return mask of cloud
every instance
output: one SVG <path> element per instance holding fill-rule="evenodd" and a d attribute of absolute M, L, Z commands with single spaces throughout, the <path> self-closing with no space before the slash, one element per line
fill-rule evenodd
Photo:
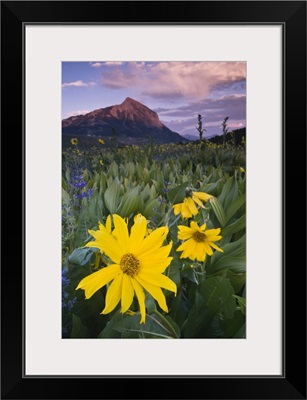
<path fill-rule="evenodd" d="M 123 62 L 117 61 L 111 61 L 113 62 L 109 61 L 111 62 L 105 62 L 105 65 L 110 66 L 119 66 L 124 64 Z"/>
<path fill-rule="evenodd" d="M 83 80 L 79 80 L 74 82 L 64 83 L 62 84 L 62 88 L 69 87 L 85 87 L 94 86 L 97 84 L 94 82 L 88 82 L 88 83 L 81 81 Z"/>
<path fill-rule="evenodd" d="M 123 65 L 116 65 L 103 73 L 101 80 L 101 84 L 106 87 L 113 88 L 138 88 L 144 96 L 159 99 L 176 99 L 179 97 L 187 97 L 194 100 L 198 100 L 207 97 L 216 88 L 223 89 L 238 82 L 245 82 L 246 76 L 246 62 L 152 62 L 148 63 L 140 62 L 130 62 Z"/>
<path fill-rule="evenodd" d="M 99 68 L 103 66 L 119 66 L 124 64 L 124 62 L 118 61 L 109 61 L 107 62 L 98 62 L 90 63 L 90 66 L 95 68 Z"/>
<path fill-rule="evenodd" d="M 97 68 L 101 68 L 99 67 L 103 66 L 103 63 L 99 62 L 94 62 L 96 63 L 90 63 L 91 67 Z"/>
<path fill-rule="evenodd" d="M 197 102 L 192 102 L 185 106 L 178 107 L 174 108 L 164 108 L 156 111 L 160 117 L 169 118 L 179 118 L 177 117 L 185 118 L 189 116 L 201 114 L 203 117 L 203 121 L 207 121 L 209 122 L 221 117 L 222 118 L 226 117 L 225 113 L 230 116 L 230 118 L 242 119 L 246 118 L 246 95 L 236 95 L 224 96 L 216 99 L 212 98 L 207 98 L 201 101 Z"/>
<path fill-rule="evenodd" d="M 74 111 L 66 112 L 65 116 L 67 117 L 65 118 L 68 118 L 72 116 L 84 115 L 92 111 L 89 110 L 78 110 Z"/>
<path fill-rule="evenodd" d="M 208 98 L 198 102 L 192 102 L 184 106 L 172 108 L 164 108 L 158 111 L 159 116 L 163 123 L 172 130 L 180 133 L 181 134 L 188 134 L 197 135 L 196 127 L 197 125 L 197 115 L 202 114 L 203 127 L 207 130 L 206 136 L 222 133 L 221 123 L 226 116 L 229 116 L 228 125 L 229 129 L 237 129 L 246 126 L 246 95 L 231 95 L 229 96 L 223 96 L 216 99 L 212 98 Z"/>

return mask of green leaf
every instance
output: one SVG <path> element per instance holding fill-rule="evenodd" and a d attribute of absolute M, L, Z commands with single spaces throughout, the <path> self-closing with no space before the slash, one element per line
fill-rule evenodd
<path fill-rule="evenodd" d="M 87 327 L 83 325 L 80 318 L 74 314 L 72 316 L 72 323 L 71 338 L 89 338 L 89 332 Z"/>
<path fill-rule="evenodd" d="M 225 201 L 227 197 L 228 197 L 230 193 L 233 188 L 233 183 L 234 177 L 229 177 L 231 178 L 226 179 L 226 181 L 224 185 L 223 186 L 222 191 L 219 197 L 219 199 L 220 203 L 224 206 L 225 205 Z"/>
<path fill-rule="evenodd" d="M 226 197 L 223 205 L 225 210 L 229 209 L 228 208 L 238 196 L 238 184 L 236 179 L 234 178 L 236 177 L 231 177 L 232 187 L 230 191 Z"/>
<path fill-rule="evenodd" d="M 117 178 L 112 182 L 112 183 L 106 190 L 104 194 L 104 201 L 107 208 L 111 214 L 115 213 L 118 207 L 120 192 L 120 184 Z"/>
<path fill-rule="evenodd" d="M 195 337 L 202 338 L 215 337 L 216 332 L 220 332 L 217 323 L 217 317 L 222 318 L 232 318 L 233 314 L 236 309 L 236 301 L 234 297 L 234 290 L 229 280 L 222 276 L 220 277 L 211 277 L 201 283 L 199 287 L 199 292 L 196 292 L 194 303 L 189 313 L 184 329 L 184 337 Z"/>
<path fill-rule="evenodd" d="M 245 317 L 240 310 L 236 310 L 233 315 L 233 319 L 225 319 L 221 321 L 221 327 L 224 332 L 223 335 L 224 338 L 241 338 L 245 336 Z"/>
<path fill-rule="evenodd" d="M 138 211 L 139 211 L 139 206 L 140 202 L 139 191 L 138 187 L 135 188 L 130 190 L 126 192 L 122 198 L 120 205 L 117 211 L 117 212 L 120 216 L 124 218 L 129 217 L 131 213 Z"/>
<path fill-rule="evenodd" d="M 122 314 L 118 311 L 112 318 L 103 331 L 99 334 L 99 338 L 159 338 L 168 339 L 177 338 L 177 332 L 179 331 L 179 327 L 173 321 L 171 322 L 159 313 L 146 314 L 146 321 L 142 325 L 140 322 L 140 313 L 136 312 L 134 315 Z"/>
<path fill-rule="evenodd" d="M 230 269 L 225 269 L 217 272 L 213 274 L 210 274 L 207 272 L 208 277 L 220 276 L 224 276 L 230 280 L 232 286 L 233 286 L 235 293 L 239 293 L 240 291 L 243 287 L 246 282 L 246 273 L 244 272 L 240 273 L 236 272 L 232 272 L 234 271 Z"/>
<path fill-rule="evenodd" d="M 221 232 L 222 237 L 233 235 L 233 234 L 238 232 L 246 227 L 246 216 L 245 214 L 242 216 L 237 220 L 231 224 L 223 228 Z"/>
<path fill-rule="evenodd" d="M 147 219 L 155 215 L 156 213 L 156 211 L 155 211 L 160 204 L 158 200 L 157 199 L 153 199 L 153 200 L 148 201 L 143 212 L 143 214 Z"/>
<path fill-rule="evenodd" d="M 76 248 L 68 258 L 69 263 L 76 264 L 82 266 L 83 266 L 87 265 L 94 253 L 93 249 L 87 248 Z"/>
<path fill-rule="evenodd" d="M 64 205 L 70 205 L 70 197 L 67 191 L 64 190 L 64 188 L 62 188 L 62 201 Z"/>
<path fill-rule="evenodd" d="M 208 272 L 211 274 L 220 271 L 224 269 L 230 269 L 238 273 L 245 272 L 246 268 L 246 238 L 244 234 L 238 241 L 226 244 L 221 247 L 224 252 L 214 252 L 211 258 L 211 263 Z"/>
<path fill-rule="evenodd" d="M 169 200 L 171 204 L 177 204 L 183 202 L 184 199 L 186 195 L 186 189 L 188 185 L 188 182 L 185 182 L 170 190 L 167 194 L 168 200 Z"/>
<path fill-rule="evenodd" d="M 236 308 L 236 303 L 234 297 L 234 290 L 230 282 L 230 280 L 224 277 L 212 277 L 214 278 L 209 278 L 201 284 L 200 288 L 200 292 L 205 302 L 206 306 L 213 314 L 217 314 L 218 312 L 222 312 L 224 318 L 232 318 L 234 312 Z"/>
<path fill-rule="evenodd" d="M 226 223 L 230 220 L 233 215 L 238 211 L 241 206 L 245 203 L 246 199 L 246 195 L 244 194 L 234 200 L 229 206 L 226 211 Z"/>
<path fill-rule="evenodd" d="M 237 300 L 240 307 L 241 312 L 245 315 L 246 315 L 246 298 L 235 295 L 234 296 Z"/>
<path fill-rule="evenodd" d="M 214 197 L 211 197 L 209 201 L 214 212 L 222 228 L 226 223 L 226 217 L 224 209 L 223 209 L 222 205 L 218 199 Z"/>

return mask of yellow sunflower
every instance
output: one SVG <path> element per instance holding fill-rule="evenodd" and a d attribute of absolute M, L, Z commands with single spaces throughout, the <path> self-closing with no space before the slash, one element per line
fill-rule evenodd
<path fill-rule="evenodd" d="M 104 144 L 105 144 L 104 140 L 99 138 L 98 141 L 99 143 L 103 145 Z"/>
<path fill-rule="evenodd" d="M 77 145 L 78 143 L 78 139 L 76 138 L 72 138 L 71 141 L 72 146 L 73 145 Z"/>
<path fill-rule="evenodd" d="M 212 196 L 206 193 L 202 192 L 196 192 L 192 191 L 190 196 L 185 197 L 183 201 L 183 203 L 179 203 L 174 205 L 173 204 L 174 214 L 177 215 L 181 213 L 183 219 L 190 218 L 193 216 L 198 214 L 198 210 L 196 206 L 196 204 L 203 208 L 205 208 L 203 204 L 203 202 L 207 202 Z"/>
<path fill-rule="evenodd" d="M 142 216 L 136 217 L 129 235 L 127 222 L 116 213 L 113 217 L 115 229 L 111 232 L 111 220 L 107 218 L 106 225 L 99 223 L 99 230 L 88 232 L 97 240 L 87 243 L 86 247 L 96 247 L 113 261 L 110 265 L 84 278 L 75 289 L 84 289 L 86 299 L 90 298 L 96 291 L 112 281 L 107 291 L 104 308 L 102 314 L 111 313 L 121 300 L 121 313 L 127 312 L 136 294 L 140 309 L 141 317 L 140 323 L 144 323 L 146 315 L 145 306 L 145 296 L 144 289 L 157 301 L 162 310 L 168 312 L 166 301 L 162 288 L 172 291 L 176 294 L 177 290 L 176 284 L 166 276 L 162 274 L 173 259 L 169 255 L 173 243 L 162 246 L 168 232 L 168 227 L 161 227 L 146 236 L 147 225 L 146 218 Z"/>
<path fill-rule="evenodd" d="M 197 260 L 201 262 L 205 261 L 207 253 L 210 257 L 213 253 L 212 248 L 220 252 L 224 252 L 214 242 L 222 239 L 222 236 L 219 235 L 221 231 L 221 228 L 206 230 L 206 223 L 199 227 L 195 221 L 192 221 L 189 227 L 181 225 L 178 226 L 179 231 L 178 234 L 178 239 L 185 241 L 178 247 L 176 251 L 182 251 L 180 258 L 189 258 L 192 260 Z"/>

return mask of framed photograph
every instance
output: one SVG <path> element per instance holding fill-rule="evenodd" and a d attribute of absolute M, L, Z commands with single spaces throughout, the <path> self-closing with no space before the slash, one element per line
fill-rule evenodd
<path fill-rule="evenodd" d="M 141 2 L 24 2 L 2 1 L 1 6 L 2 44 L 2 148 L 12 150 L 12 132 L 20 133 L 22 168 L 22 254 L 18 265 L 13 254 L 2 265 L 2 399 L 188 398 L 207 399 L 306 399 L 306 260 L 290 237 L 300 238 L 306 204 L 305 190 L 296 190 L 306 179 L 306 1 L 255 2 L 251 1 Z M 14 174 L 5 162 L 2 192 L 14 182 Z"/>

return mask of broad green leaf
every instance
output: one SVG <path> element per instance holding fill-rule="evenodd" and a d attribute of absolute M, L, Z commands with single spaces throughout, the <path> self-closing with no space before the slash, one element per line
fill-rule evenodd
<path fill-rule="evenodd" d="M 62 201 L 64 205 L 70 205 L 70 197 L 67 191 L 65 191 L 62 187 Z"/>
<path fill-rule="evenodd" d="M 245 315 L 246 315 L 246 298 L 235 295 L 234 297 L 236 298 L 240 307 L 241 312 Z"/>
<path fill-rule="evenodd" d="M 99 338 L 145 338 L 153 339 L 152 338 L 170 339 L 178 337 L 177 333 L 180 329 L 178 327 L 174 328 L 174 322 L 170 323 L 171 322 L 159 313 L 146 314 L 146 321 L 142 325 L 140 322 L 140 314 L 138 311 L 133 315 L 123 314 L 116 312 L 104 330 L 99 334 Z"/>
<path fill-rule="evenodd" d="M 240 310 L 236 310 L 233 315 L 233 318 L 229 319 L 225 319 L 221 321 L 221 327 L 224 332 L 223 335 L 224 338 L 241 338 L 245 336 L 245 322 L 246 318 L 245 317 Z"/>
<path fill-rule="evenodd" d="M 125 193 L 121 200 L 121 202 L 117 212 L 120 216 L 124 218 L 129 217 L 131 213 L 139 211 L 140 200 L 139 195 L 139 190 L 137 187 Z"/>
<path fill-rule="evenodd" d="M 74 313 L 72 316 L 72 323 L 71 338 L 89 338 L 89 333 L 88 328 L 84 325 L 82 323 L 81 319 L 77 316 Z"/>
<path fill-rule="evenodd" d="M 219 271 L 212 274 L 207 273 L 208 277 L 220 276 L 224 276 L 230 280 L 232 286 L 233 286 L 235 293 L 239 293 L 240 291 L 243 287 L 246 282 L 246 273 L 244 272 L 234 272 L 233 270 L 229 269 L 225 269 Z"/>
<path fill-rule="evenodd" d="M 112 182 L 112 183 L 106 190 L 104 194 L 104 201 L 107 208 L 111 214 L 114 214 L 117 210 L 119 201 L 120 191 L 120 184 L 117 178 Z"/>
<path fill-rule="evenodd" d="M 246 323 L 244 323 L 240 329 L 234 334 L 233 338 L 237 338 L 239 339 L 246 338 Z"/>
<path fill-rule="evenodd" d="M 149 218 L 155 215 L 157 211 L 156 211 L 157 209 L 160 205 L 159 201 L 157 199 L 153 199 L 146 203 L 143 214 L 146 218 Z"/>
<path fill-rule="evenodd" d="M 245 272 L 246 270 L 246 259 L 245 255 L 243 256 L 239 256 L 235 257 L 229 256 L 225 256 L 214 263 L 214 265 L 211 264 L 211 269 L 215 272 L 217 272 L 225 269 L 229 269 L 235 272 L 240 273 Z"/>
<path fill-rule="evenodd" d="M 219 197 L 219 200 L 222 206 L 224 206 L 225 202 L 225 201 L 227 197 L 230 193 L 233 188 L 233 183 L 234 177 L 231 177 L 227 179 L 222 189 L 222 191 Z"/>
<path fill-rule="evenodd" d="M 234 200 L 229 206 L 226 211 L 226 224 L 232 217 L 246 201 L 246 195 L 244 194 Z"/>
<path fill-rule="evenodd" d="M 94 253 L 92 248 L 76 248 L 68 258 L 69 263 L 76 264 L 82 266 L 87 265 Z"/>
<path fill-rule="evenodd" d="M 238 184 L 236 179 L 233 177 L 231 178 L 232 183 L 232 187 L 230 191 L 226 197 L 223 205 L 225 210 L 227 210 L 230 205 L 237 199 L 238 195 Z M 227 216 L 227 211 L 226 214 Z"/>
<path fill-rule="evenodd" d="M 236 302 L 234 296 L 234 290 L 229 280 L 222 276 L 220 277 L 211 277 L 201 283 L 199 287 L 199 292 L 196 292 L 194 303 L 189 313 L 184 329 L 184 337 L 204 337 L 202 338 L 214 337 L 214 331 L 216 331 L 217 327 L 216 317 L 231 318 L 236 308 Z"/>
<path fill-rule="evenodd" d="M 210 203 L 215 215 L 223 228 L 226 223 L 226 217 L 225 212 L 222 206 L 222 205 L 218 199 L 214 197 L 212 197 L 211 199 L 210 197 L 209 203 Z"/>
<path fill-rule="evenodd" d="M 215 277 L 213 278 L 209 278 L 203 282 L 200 286 L 200 292 L 205 302 L 207 308 L 214 314 L 221 312 L 225 318 L 232 318 L 233 313 L 236 308 L 236 303 L 234 297 L 234 290 L 230 282 L 230 280 L 224 277 Z"/>
<path fill-rule="evenodd" d="M 172 189 L 168 192 L 167 193 L 168 200 L 169 200 L 171 204 L 177 204 L 183 202 L 184 199 L 186 195 L 186 189 L 188 185 L 188 182 L 185 182 Z"/>
<path fill-rule="evenodd" d="M 238 232 L 246 227 L 246 216 L 245 214 L 242 216 L 237 220 L 231 224 L 223 228 L 221 232 L 221 235 L 224 237 L 231 235 Z"/>

